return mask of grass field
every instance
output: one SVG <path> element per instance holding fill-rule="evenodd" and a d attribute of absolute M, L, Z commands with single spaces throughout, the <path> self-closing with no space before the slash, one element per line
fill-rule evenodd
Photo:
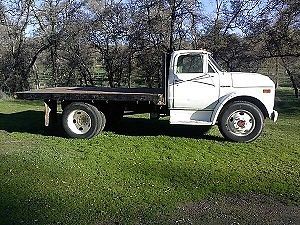
<path fill-rule="evenodd" d="M 291 213 L 282 214 L 274 224 L 283 224 L 287 221 L 299 222 L 300 186 L 300 102 L 289 95 L 289 90 L 280 90 L 277 105 L 280 115 L 279 121 L 275 124 L 268 120 L 263 135 L 255 142 L 248 144 L 232 143 L 224 140 L 215 127 L 206 135 L 201 137 L 197 128 L 181 127 L 171 127 L 166 120 L 152 121 L 140 116 L 136 118 L 129 117 L 125 118 L 119 128 L 113 131 L 107 131 L 92 140 L 74 140 L 66 138 L 62 132 L 45 131 L 43 127 L 43 106 L 40 102 L 0 101 L 0 225 L 21 224 L 39 225 L 66 224 L 100 225 L 105 224 L 232 224 L 236 221 L 240 224 L 263 224 L 275 220 L 277 210 Z M 265 218 L 254 217 L 252 215 L 260 215 Z"/>

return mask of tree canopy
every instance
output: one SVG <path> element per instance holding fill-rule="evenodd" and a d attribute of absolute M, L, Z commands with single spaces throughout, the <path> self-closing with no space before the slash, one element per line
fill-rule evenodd
<path fill-rule="evenodd" d="M 180 49 L 197 49 L 204 48 L 212 52 L 214 56 L 226 69 L 234 71 L 248 71 L 255 72 L 266 68 L 273 80 L 280 85 L 283 78 L 288 78 L 285 85 L 293 86 L 297 98 L 300 84 L 300 57 L 300 5 L 298 0 L 213 0 L 209 1 L 205 0 L 102 0 L 1 0 L 0 5 L 0 37 L 1 41 L 0 54 L 0 90 L 9 93 L 44 86 L 73 86 L 106 85 L 112 87 L 124 86 L 129 87 L 138 86 L 159 87 L 162 79 L 162 63 L 161 56 L 165 53 Z"/>

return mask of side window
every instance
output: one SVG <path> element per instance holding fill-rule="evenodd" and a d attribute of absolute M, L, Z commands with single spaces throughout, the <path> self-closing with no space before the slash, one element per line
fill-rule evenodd
<path fill-rule="evenodd" d="M 177 66 L 177 73 L 203 73 L 203 56 L 201 55 L 183 55 L 178 57 Z"/>

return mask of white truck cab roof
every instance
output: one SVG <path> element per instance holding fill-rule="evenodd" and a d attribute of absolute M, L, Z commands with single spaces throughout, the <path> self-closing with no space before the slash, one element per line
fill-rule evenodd
<path fill-rule="evenodd" d="M 198 50 L 178 50 L 173 52 L 174 54 L 178 54 L 193 53 L 198 53 L 207 54 L 211 55 L 213 53 L 206 51 L 208 50 L 200 49 Z"/>

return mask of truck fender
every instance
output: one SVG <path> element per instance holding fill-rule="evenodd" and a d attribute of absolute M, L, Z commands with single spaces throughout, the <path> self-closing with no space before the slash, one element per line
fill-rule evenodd
<path fill-rule="evenodd" d="M 219 115 L 225 104 L 232 99 L 238 96 L 237 95 L 236 93 L 231 93 L 227 95 L 226 95 L 221 98 L 220 98 L 219 102 L 216 106 L 212 115 L 212 124 L 215 125 L 217 121 Z"/>

